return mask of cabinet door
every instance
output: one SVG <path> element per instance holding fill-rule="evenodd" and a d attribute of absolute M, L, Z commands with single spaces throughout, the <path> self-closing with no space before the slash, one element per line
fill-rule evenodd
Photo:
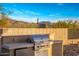
<path fill-rule="evenodd" d="M 62 44 L 60 43 L 56 43 L 58 44 L 53 44 L 52 47 L 52 55 L 55 56 L 62 56 Z"/>

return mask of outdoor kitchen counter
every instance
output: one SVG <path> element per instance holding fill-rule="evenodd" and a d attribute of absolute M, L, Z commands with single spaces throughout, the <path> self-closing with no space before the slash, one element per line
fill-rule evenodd
<path fill-rule="evenodd" d="M 10 44 L 5 44 L 1 47 L 9 50 L 10 56 L 12 56 L 16 55 L 16 50 L 19 49 L 24 49 L 29 47 L 33 47 L 34 46 L 33 43 L 14 43 Z"/>

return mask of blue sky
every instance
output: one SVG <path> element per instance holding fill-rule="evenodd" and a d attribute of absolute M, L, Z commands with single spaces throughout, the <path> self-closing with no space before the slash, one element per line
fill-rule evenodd
<path fill-rule="evenodd" d="M 36 20 L 38 17 L 40 21 L 52 21 L 50 22 L 61 20 L 65 20 L 69 18 L 74 19 L 76 18 L 78 21 L 79 15 L 79 4 L 77 3 L 9 3 L 3 4 L 5 3 L 1 4 L 6 8 L 4 9 L 8 9 L 5 11 L 9 10 L 13 12 L 13 13 L 9 15 L 10 18 L 18 20 L 32 22 L 36 22 Z"/>

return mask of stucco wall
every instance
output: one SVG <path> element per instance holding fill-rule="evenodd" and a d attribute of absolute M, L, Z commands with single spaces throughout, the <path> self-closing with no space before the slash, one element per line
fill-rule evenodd
<path fill-rule="evenodd" d="M 66 44 L 67 42 L 68 37 L 67 39 L 67 33 L 68 33 L 66 28 L 3 28 L 3 32 L 2 36 L 11 36 L 22 35 L 26 35 L 39 34 L 50 34 L 48 35 L 53 34 L 54 36 L 53 38 L 53 36 L 49 39 L 52 40 L 50 39 L 55 40 L 63 40 L 63 44 Z M 50 37 L 50 36 L 49 35 L 49 37 Z"/>

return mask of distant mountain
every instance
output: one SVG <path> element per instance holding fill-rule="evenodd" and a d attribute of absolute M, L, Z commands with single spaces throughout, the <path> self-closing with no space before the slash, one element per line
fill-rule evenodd
<path fill-rule="evenodd" d="M 44 21 L 37 23 L 32 23 L 21 21 L 17 21 L 12 19 L 8 17 L 3 17 L 2 19 L 0 18 L 1 19 L 0 22 L 0 27 L 13 28 L 79 28 L 79 21 L 75 20 L 67 20 L 55 22 L 52 23 L 48 21 Z"/>
<path fill-rule="evenodd" d="M 23 28 L 28 27 L 30 26 L 30 23 L 22 21 L 18 21 L 11 19 L 7 17 L 4 17 L 4 18 L 0 20 L 0 27 L 4 27 L 17 28 L 22 28 L 25 27 Z"/>
<path fill-rule="evenodd" d="M 13 19 L 8 19 L 8 23 L 10 23 L 10 27 L 15 27 L 19 28 L 24 27 L 22 28 L 28 27 L 29 24 L 30 26 L 30 23 L 21 21 L 11 20 Z"/>

